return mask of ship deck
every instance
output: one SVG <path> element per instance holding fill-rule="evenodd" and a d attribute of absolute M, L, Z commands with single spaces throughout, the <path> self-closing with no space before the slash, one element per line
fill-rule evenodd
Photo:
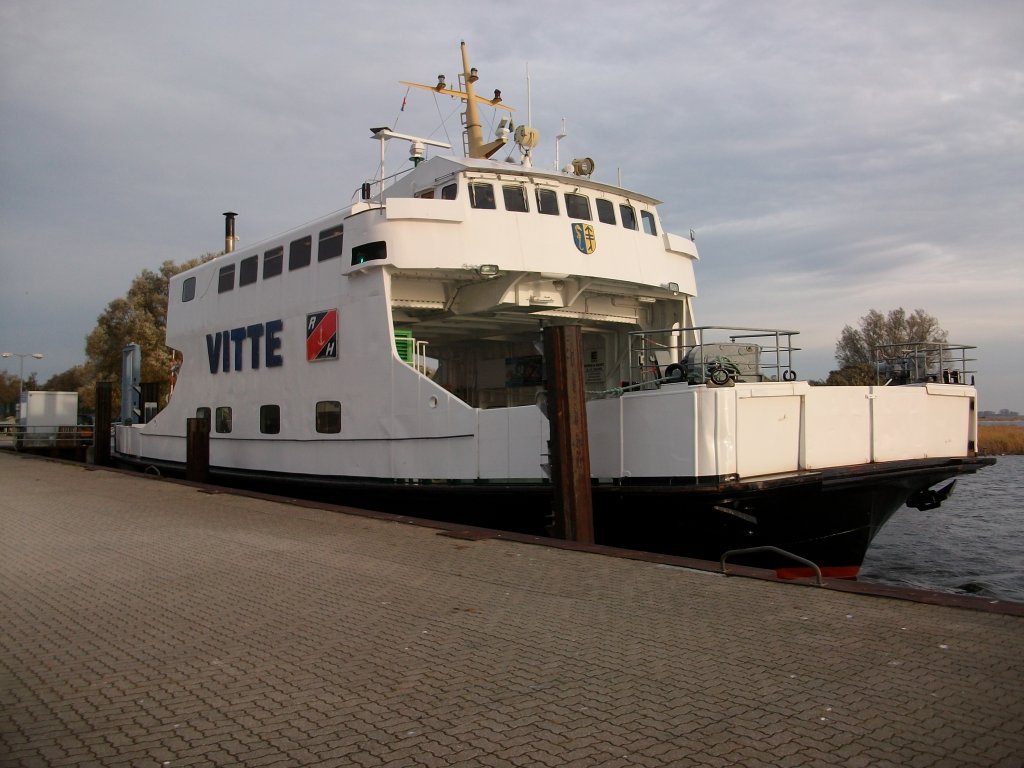
<path fill-rule="evenodd" d="M 531 765 L 572 766 L 1018 764 L 1024 749 L 1024 605 L 893 590 L 846 582 L 778 582 L 762 572 L 736 568 L 740 576 L 724 576 L 707 564 L 321 506 L 0 451 L 0 596 L 5 629 L 0 635 L 0 765 L 267 766 Z"/>

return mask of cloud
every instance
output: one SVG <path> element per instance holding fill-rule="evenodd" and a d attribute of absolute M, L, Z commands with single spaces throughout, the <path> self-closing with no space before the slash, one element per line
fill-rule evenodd
<path fill-rule="evenodd" d="M 659 197 L 663 221 L 673 231 L 698 233 L 698 318 L 745 325 L 796 327 L 823 376 L 838 332 L 872 308 L 924 307 L 964 343 L 977 343 L 999 363 L 983 391 L 990 405 L 1024 410 L 1024 360 L 1008 344 L 1024 325 L 1018 296 L 1024 237 L 1024 72 L 1019 54 L 1024 25 L 1018 2 L 900 2 L 650 2 L 618 6 L 582 2 L 513 4 L 486 14 L 469 2 L 367 6 L 311 1 L 296 7 L 262 0 L 158 3 L 97 0 L 53 4 L 13 0 L 0 6 L 0 267 L 10 276 L 0 309 L 1 346 L 48 353 L 38 368 L 45 377 L 81 362 L 85 335 L 109 301 L 124 294 L 134 275 L 167 259 L 181 261 L 221 248 L 223 210 L 239 211 L 239 238 L 249 244 L 345 206 L 378 164 L 368 127 L 399 122 L 405 131 L 458 138 L 458 128 L 438 126 L 454 105 L 423 93 L 399 113 L 405 80 L 430 82 L 442 71 L 454 82 L 464 39 L 487 87 L 500 87 L 519 124 L 531 116 L 543 135 L 534 162 L 551 168 L 563 117 L 569 134 L 559 145 L 560 161 L 588 155 L 598 163 L 596 177 Z"/>

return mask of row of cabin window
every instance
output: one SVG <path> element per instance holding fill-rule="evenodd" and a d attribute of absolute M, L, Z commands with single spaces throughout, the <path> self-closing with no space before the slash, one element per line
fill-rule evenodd
<path fill-rule="evenodd" d="M 471 206 L 480 209 L 496 209 L 496 199 L 492 183 L 470 182 L 468 186 Z M 502 185 L 502 193 L 505 211 L 529 212 L 529 205 L 525 187 L 518 185 Z M 564 192 L 566 214 L 571 218 L 583 220 L 593 220 L 588 196 L 573 192 Z M 536 212 L 548 215 L 560 215 L 557 193 L 553 189 L 535 188 Z M 613 225 L 617 224 L 614 202 L 598 197 L 595 201 L 599 222 Z M 619 203 L 619 219 L 623 227 L 634 230 L 638 229 L 635 209 L 628 204 Z M 640 210 L 644 232 L 653 235 L 657 234 L 653 212 Z"/>
<path fill-rule="evenodd" d="M 337 226 L 320 232 L 316 259 L 321 262 L 341 256 L 343 252 L 343 226 Z M 312 258 L 312 236 L 308 235 L 289 243 L 288 266 L 289 271 L 301 269 L 310 265 Z M 281 275 L 283 271 L 284 253 L 284 246 L 278 246 L 267 251 L 263 255 L 262 276 L 264 280 Z M 257 282 L 259 274 L 259 255 L 255 254 L 238 261 L 238 286 L 242 287 Z M 235 286 L 235 265 L 231 264 L 220 268 L 218 282 L 218 294 L 233 290 Z"/>
<path fill-rule="evenodd" d="M 343 253 L 343 226 L 338 226 L 322 231 L 319 236 L 317 258 L 319 262 L 335 258 Z M 312 257 L 312 236 L 306 236 L 289 243 L 288 267 L 289 271 L 301 269 L 310 265 Z M 281 275 L 283 271 L 284 253 L 284 246 L 278 246 L 267 251 L 263 255 L 262 276 L 264 280 Z M 255 283 L 259 275 L 259 253 L 240 260 L 237 266 L 239 287 Z M 218 293 L 223 293 L 233 290 L 235 285 L 236 264 L 230 264 L 220 268 L 218 275 Z M 189 302 L 195 298 L 196 278 L 191 276 L 183 282 L 182 293 L 182 302 Z"/>
<path fill-rule="evenodd" d="M 343 255 L 343 226 L 336 226 L 320 233 L 317 254 L 318 263 Z M 288 271 L 301 269 L 310 265 L 312 254 L 312 236 L 307 236 L 289 243 Z M 387 259 L 387 248 L 384 240 L 362 244 L 352 249 L 352 265 L 360 264 L 373 260 Z M 284 246 L 278 246 L 263 253 L 262 276 L 264 280 L 282 275 L 283 270 Z M 239 287 L 255 283 L 259 274 L 259 253 L 240 260 L 237 266 Z M 233 291 L 235 284 L 236 264 L 230 264 L 220 268 L 218 275 L 218 293 Z M 182 303 L 195 299 L 196 277 L 189 277 L 182 284 Z"/>
<path fill-rule="evenodd" d="M 339 401 L 318 401 L 315 407 L 315 427 L 317 433 L 334 434 L 341 432 L 341 406 Z M 275 404 L 260 405 L 260 433 L 265 434 L 279 434 L 281 421 L 280 416 L 280 406 Z M 232 408 L 228 406 L 218 406 L 213 412 L 213 427 L 215 432 L 224 434 L 232 432 Z M 196 411 L 196 417 L 210 422 L 211 417 L 211 409 L 207 407 L 199 407 Z"/>

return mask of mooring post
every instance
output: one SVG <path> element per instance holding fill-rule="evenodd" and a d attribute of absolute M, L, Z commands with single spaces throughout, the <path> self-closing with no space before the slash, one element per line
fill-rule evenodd
<path fill-rule="evenodd" d="M 554 536 L 582 543 L 594 543 L 593 512 L 585 393 L 583 373 L 582 332 L 580 326 L 555 326 L 544 329 L 544 351 L 548 414 L 550 431 L 549 450 L 552 482 L 554 486 Z"/>
<path fill-rule="evenodd" d="M 95 418 L 93 428 L 93 463 L 98 466 L 110 466 L 112 399 L 112 381 L 97 381 L 95 385 Z"/>
<path fill-rule="evenodd" d="M 209 464 L 210 458 L 209 443 L 210 429 L 208 420 L 204 418 L 187 418 L 186 470 L 186 479 L 193 482 L 207 483 L 209 479 Z"/>

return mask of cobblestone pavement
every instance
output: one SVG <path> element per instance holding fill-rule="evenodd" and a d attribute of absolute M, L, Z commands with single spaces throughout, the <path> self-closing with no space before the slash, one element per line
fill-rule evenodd
<path fill-rule="evenodd" d="M 0 451 L 0 765 L 7 766 L 676 766 L 1021 766 L 1024 753 L 1024 618 L 749 579 L 497 539 L 461 540 L 427 527 L 304 507 Z"/>

